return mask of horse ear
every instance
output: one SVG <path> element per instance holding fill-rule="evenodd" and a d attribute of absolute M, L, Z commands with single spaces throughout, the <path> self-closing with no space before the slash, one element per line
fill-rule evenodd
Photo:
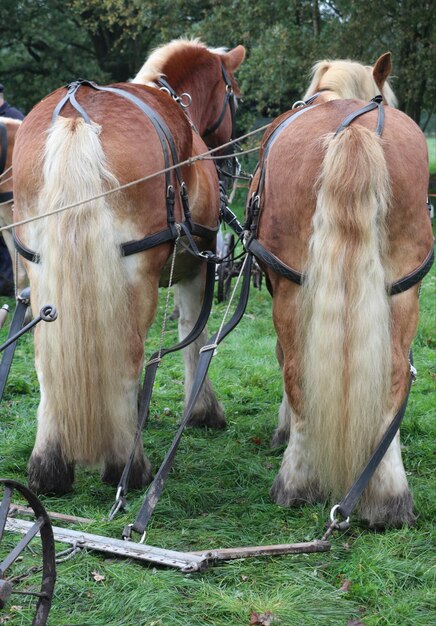
<path fill-rule="evenodd" d="M 238 44 L 238 46 L 226 53 L 227 67 L 233 72 L 238 69 L 244 60 L 246 52 L 244 46 Z"/>
<path fill-rule="evenodd" d="M 391 73 L 392 69 L 392 59 L 391 52 L 387 52 L 380 56 L 374 65 L 373 70 L 373 77 L 376 83 L 380 90 L 382 90 L 384 84 L 387 79 Z"/>

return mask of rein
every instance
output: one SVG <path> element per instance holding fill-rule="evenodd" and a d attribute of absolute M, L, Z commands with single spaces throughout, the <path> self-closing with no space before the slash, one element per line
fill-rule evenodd
<path fill-rule="evenodd" d="M 345 520 L 345 524 L 348 524 L 351 513 L 355 507 L 365 488 L 381 461 L 386 452 L 393 440 L 399 428 L 406 411 L 409 396 L 412 383 L 415 378 L 413 367 L 411 364 L 409 380 L 405 397 L 398 411 L 392 420 L 374 452 L 357 479 L 341 502 L 333 507 L 330 514 L 332 524 L 338 523 L 334 516 L 338 512 Z M 338 527 L 342 530 L 346 527 Z M 410 355 L 410 361 L 412 361 L 411 353 Z"/>

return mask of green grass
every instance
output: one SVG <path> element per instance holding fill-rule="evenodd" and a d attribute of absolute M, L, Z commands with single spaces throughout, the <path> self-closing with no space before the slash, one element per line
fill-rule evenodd
<path fill-rule="evenodd" d="M 429 157 L 429 165 L 430 175 L 436 175 L 436 137 L 427 136 L 427 141 Z"/>
<path fill-rule="evenodd" d="M 434 486 L 434 453 L 435 321 L 434 312 L 436 272 L 434 268 L 423 284 L 419 330 L 413 348 L 419 378 L 413 388 L 402 431 L 404 461 L 419 514 L 416 527 L 378 533 L 370 532 L 353 520 L 348 532 L 334 536 L 331 553 L 232 561 L 209 568 L 206 572 L 186 575 L 173 570 L 105 556 L 92 552 L 82 553 L 57 567 L 57 582 L 49 622 L 50 626 L 248 626 L 252 612 L 273 614 L 273 625 L 296 626 L 363 624 L 367 626 L 427 626 L 434 622 Z M 179 550 L 191 550 L 304 541 L 321 537 L 329 508 L 321 505 L 286 509 L 273 505 L 267 494 L 281 461 L 282 450 L 271 450 L 269 445 L 281 397 L 281 378 L 274 354 L 275 336 L 272 325 L 270 300 L 265 288 L 252 291 L 246 315 L 236 330 L 221 344 L 209 373 L 227 412 L 228 428 L 221 431 L 190 429 L 185 433 L 173 468 L 146 538 L 151 545 Z M 26 482 L 26 465 L 34 442 L 38 387 L 33 367 L 32 338 L 29 334 L 20 340 L 1 408 L 0 476 Z M 73 493 L 61 498 L 41 498 L 47 509 L 92 518 L 94 522 L 75 528 L 119 538 L 124 524 L 132 522 L 143 498 L 140 492 L 129 493 L 130 510 L 109 524 L 106 517 L 115 495 L 114 489 L 100 483 L 98 469 L 79 468 Z M 149 424 L 144 434 L 144 447 L 156 469 L 172 439 L 182 413 L 183 385 L 181 355 L 167 356 L 158 371 Z M 31 624 L 32 612 L 23 596 L 16 596 L 0 614 L 0 623 Z M 226 305 L 215 305 L 210 330 L 216 330 Z M 38 555 L 28 554 L 15 568 L 24 570 L 38 561 Z M 158 345 L 158 323 L 147 341 L 148 354 Z M 1 546 L 2 554 L 16 543 L 16 536 L 6 535 Z M 38 586 L 40 578 L 36 574 L 21 584 Z M 172 322 L 166 343 L 175 340 L 176 328 Z M 105 577 L 97 582 L 95 572 Z"/>

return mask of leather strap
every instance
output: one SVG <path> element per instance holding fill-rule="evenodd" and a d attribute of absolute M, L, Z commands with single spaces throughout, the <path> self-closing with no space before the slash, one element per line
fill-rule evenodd
<path fill-rule="evenodd" d="M 279 258 L 269 251 L 256 239 L 249 239 L 246 244 L 246 249 L 250 251 L 256 258 L 263 262 L 274 271 L 295 283 L 301 285 L 304 279 L 304 275 L 283 263 Z"/>
<path fill-rule="evenodd" d="M 26 312 L 30 303 L 30 288 L 25 288 L 18 297 L 17 303 L 8 334 L 7 342 L 13 337 L 18 334 L 23 327 L 23 324 Z M 0 400 L 2 398 L 14 355 L 17 342 L 15 341 L 7 346 L 4 350 L 0 364 Z"/>
<path fill-rule="evenodd" d="M 140 240 L 133 240 L 120 245 L 122 256 L 128 256 L 141 252 L 171 241 L 175 240 L 173 229 L 168 228 L 146 236 Z M 34 263 L 40 263 L 41 259 L 40 254 L 33 251 L 26 246 L 21 240 L 14 229 L 12 233 L 15 248 L 23 258 Z M 189 231 L 190 226 L 192 235 L 211 240 L 214 239 L 219 229 L 219 225 L 215 228 L 210 228 L 194 223 L 189 224 L 183 221 L 184 228 Z"/>
<path fill-rule="evenodd" d="M 406 276 L 391 284 L 388 288 L 388 295 L 394 295 L 405 291 L 420 281 L 428 273 L 432 266 L 434 261 L 434 248 L 432 247 L 421 265 Z"/>
<path fill-rule="evenodd" d="M 13 192 L 11 191 L 7 192 L 1 192 L 0 195 L 0 204 L 4 203 L 9 202 L 12 200 L 13 200 Z"/>
<path fill-rule="evenodd" d="M 348 518 L 355 507 L 358 501 L 386 452 L 392 442 L 404 416 L 406 410 L 412 382 L 412 376 L 410 376 L 406 395 L 399 409 L 379 443 L 372 456 L 351 488 L 336 508 L 344 518 Z"/>
<path fill-rule="evenodd" d="M 249 239 L 245 245 L 246 249 L 252 252 L 256 258 L 268 265 L 272 270 L 299 285 L 302 285 L 305 279 L 305 274 L 297 271 L 287 265 L 276 256 L 265 248 L 257 239 Z M 422 280 L 432 267 L 434 260 L 434 249 L 432 247 L 423 262 L 414 270 L 406 276 L 385 287 L 389 296 L 404 292 Z"/>
<path fill-rule="evenodd" d="M 197 320 L 194 326 L 190 332 L 184 339 L 173 346 L 154 353 L 150 359 L 146 366 L 144 380 L 141 394 L 136 433 L 131 452 L 120 479 L 117 490 L 117 500 L 115 508 L 120 500 L 122 509 L 126 504 L 125 497 L 127 493 L 129 479 L 137 447 L 140 441 L 143 429 L 148 419 L 149 413 L 149 409 L 156 372 L 162 358 L 166 355 L 182 349 L 187 346 L 198 338 L 203 330 L 208 320 L 213 302 L 215 278 L 215 265 L 208 262 L 206 272 L 206 279 L 204 296 L 202 306 Z"/>
<path fill-rule="evenodd" d="M 226 92 L 222 110 L 219 117 L 211 126 L 207 127 L 202 136 L 203 138 L 213 133 L 221 124 L 224 118 L 228 104 L 230 108 L 232 124 L 231 139 L 235 139 L 235 110 L 234 93 L 232 84 L 224 65 L 221 66 L 223 80 L 226 86 Z"/>
<path fill-rule="evenodd" d="M 383 99 L 381 95 L 376 95 L 370 102 L 370 103 L 347 116 L 340 125 L 336 131 L 335 136 L 342 131 L 348 126 L 356 119 L 362 115 L 376 108 L 378 109 L 378 115 L 376 127 L 375 131 L 377 135 L 381 136 L 383 130 L 384 124 L 384 108 L 382 103 Z"/>
<path fill-rule="evenodd" d="M 224 326 L 219 336 L 214 334 L 201 352 L 191 392 L 181 423 L 171 446 L 151 485 L 148 490 L 146 497 L 132 527 L 138 533 L 144 533 L 156 507 L 172 464 L 183 433 L 196 402 L 214 353 L 217 346 L 239 322 L 245 310 L 249 294 L 251 278 L 252 256 L 249 253 L 244 271 L 243 281 L 238 304 L 232 318 Z M 125 530 L 126 536 L 130 533 Z"/>

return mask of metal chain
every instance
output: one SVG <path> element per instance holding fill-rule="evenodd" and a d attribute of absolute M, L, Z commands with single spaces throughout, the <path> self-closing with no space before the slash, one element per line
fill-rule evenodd
<path fill-rule="evenodd" d="M 71 546 L 64 550 L 59 552 L 55 556 L 55 560 L 56 564 L 59 564 L 65 562 L 73 557 L 84 549 L 85 545 L 83 541 L 77 540 Z M 12 584 L 16 584 L 27 578 L 32 575 L 41 572 L 43 569 L 43 564 L 38 566 L 32 566 L 22 573 L 17 575 L 10 578 L 4 579 Z M 13 593 L 25 593 L 27 596 L 27 592 L 14 591 Z"/>

